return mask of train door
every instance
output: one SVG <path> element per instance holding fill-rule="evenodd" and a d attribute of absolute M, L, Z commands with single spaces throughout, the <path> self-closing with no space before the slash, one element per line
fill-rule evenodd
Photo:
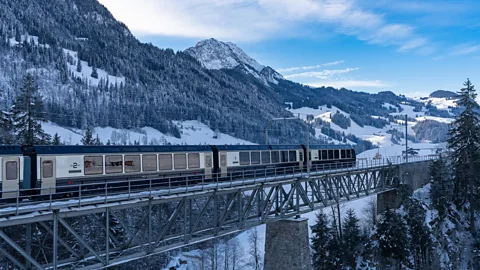
<path fill-rule="evenodd" d="M 208 179 L 212 178 L 212 155 L 210 154 L 205 154 L 205 178 Z"/>
<path fill-rule="evenodd" d="M 14 198 L 18 196 L 18 191 L 20 187 L 19 184 L 20 176 L 19 169 L 20 165 L 19 158 L 3 158 L 2 163 L 2 198 Z"/>
<path fill-rule="evenodd" d="M 41 178 L 41 194 L 50 194 L 50 190 L 53 194 L 55 192 L 56 182 L 56 162 L 55 157 L 41 157 L 40 180 Z"/>
<path fill-rule="evenodd" d="M 220 156 L 220 160 L 219 164 L 221 173 L 221 177 L 227 177 L 227 152 L 225 151 L 221 151 L 219 152 Z"/>

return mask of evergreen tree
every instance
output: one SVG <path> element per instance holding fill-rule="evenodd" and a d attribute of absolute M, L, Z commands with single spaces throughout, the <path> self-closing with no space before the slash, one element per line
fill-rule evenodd
<path fill-rule="evenodd" d="M 356 215 L 353 209 L 348 209 L 346 218 L 343 224 L 344 228 L 343 229 L 343 245 L 344 257 L 343 261 L 345 261 L 346 265 L 354 269 L 356 268 L 356 259 L 360 252 L 362 241 L 362 237 L 359 224 L 359 220 Z"/>
<path fill-rule="evenodd" d="M 77 60 L 77 64 L 76 71 L 78 72 L 82 72 L 82 67 L 81 60 L 79 59 Z"/>
<path fill-rule="evenodd" d="M 98 79 L 98 75 L 97 68 L 94 66 L 93 65 L 91 76 L 92 77 L 96 79 Z"/>
<path fill-rule="evenodd" d="M 468 201 L 470 220 L 470 231 L 475 234 L 475 210 L 478 209 L 478 199 L 479 194 L 477 190 L 479 186 L 480 176 L 476 170 L 480 165 L 480 153 L 479 149 L 480 143 L 480 136 L 479 105 L 475 102 L 476 96 L 474 85 L 467 79 L 459 93 L 460 98 L 457 102 L 458 105 L 463 107 L 464 111 L 456 119 L 453 123 L 453 127 L 449 132 L 448 146 L 453 152 L 451 156 L 452 163 L 454 170 L 454 201 L 457 207 L 463 207 Z"/>
<path fill-rule="evenodd" d="M 446 161 L 441 155 L 439 159 L 432 162 L 429 168 L 431 177 L 431 187 L 430 194 L 432 205 L 438 212 L 439 217 L 441 222 L 447 217 L 448 211 L 449 206 L 452 201 L 453 193 L 453 183 L 447 168 Z"/>
<path fill-rule="evenodd" d="M 397 261 L 399 265 L 407 258 L 408 254 L 408 248 L 407 229 L 405 224 L 401 216 L 392 210 L 388 209 L 384 214 L 383 219 L 379 222 L 377 230 L 377 235 L 379 248 L 381 255 L 385 258 L 390 258 Z"/>
<path fill-rule="evenodd" d="M 327 215 L 320 211 L 316 214 L 317 220 L 315 226 L 311 226 L 312 234 L 311 240 L 313 245 L 311 245 L 313 252 L 312 258 L 313 264 L 313 268 L 317 270 L 320 269 L 327 269 L 325 265 L 327 258 L 329 254 L 329 249 L 332 237 L 331 232 L 331 226 L 329 221 Z"/>
<path fill-rule="evenodd" d="M 50 136 L 44 132 L 40 122 L 45 122 L 43 115 L 43 104 L 41 96 L 40 96 L 38 87 L 34 78 L 29 74 L 27 74 L 24 80 L 24 82 L 19 94 L 15 100 L 12 109 L 13 126 L 19 143 L 28 145 L 39 144 L 48 144 L 50 141 Z"/>
<path fill-rule="evenodd" d="M 428 256 L 431 249 L 430 230 L 425 223 L 426 213 L 425 209 L 422 206 L 417 200 L 410 200 L 406 206 L 407 210 L 407 214 L 405 217 L 408 226 L 408 230 L 410 235 L 410 250 L 413 256 L 415 265 L 414 266 L 415 269 L 425 269 L 429 265 L 429 261 Z"/>
<path fill-rule="evenodd" d="M 52 141 L 52 145 L 60 145 L 61 143 L 60 136 L 57 134 L 59 133 L 55 133 L 53 138 Z"/>
<path fill-rule="evenodd" d="M 94 141 L 94 145 L 98 145 L 96 146 L 102 145 L 101 140 L 100 142 L 99 136 L 100 135 L 96 134 L 96 137 Z"/>
<path fill-rule="evenodd" d="M 93 138 L 92 132 L 91 128 L 87 128 L 83 138 L 81 140 L 82 144 L 85 145 L 95 145 L 95 140 Z"/>
<path fill-rule="evenodd" d="M 13 127 L 12 123 L 11 114 L 3 110 L 3 106 L 0 106 L 0 144 L 11 144 L 14 142 L 13 131 Z M 3 92 L 1 88 L 0 91 L 0 101 L 3 97 Z"/>

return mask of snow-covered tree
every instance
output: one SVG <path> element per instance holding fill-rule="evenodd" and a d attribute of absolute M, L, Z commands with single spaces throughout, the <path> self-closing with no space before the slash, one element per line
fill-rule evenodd
<path fill-rule="evenodd" d="M 42 98 L 39 93 L 38 85 L 32 75 L 27 74 L 25 78 L 19 94 L 15 100 L 12 109 L 12 115 L 14 131 L 20 144 L 26 144 L 30 145 L 35 144 L 48 144 L 50 141 L 50 136 L 44 132 L 44 131 L 40 123 L 45 121 L 43 114 L 43 105 Z"/>
<path fill-rule="evenodd" d="M 348 209 L 346 218 L 343 224 L 343 258 L 346 265 L 352 269 L 356 269 L 356 259 L 360 254 L 362 243 L 362 234 L 360 230 L 359 220 L 356 215 L 353 209 Z"/>
<path fill-rule="evenodd" d="M 315 225 L 311 226 L 312 233 L 311 242 L 313 267 L 315 269 L 325 269 L 325 263 L 329 254 L 329 249 L 332 236 L 331 233 L 331 225 L 326 214 L 320 211 L 316 215 L 317 219 Z"/>
<path fill-rule="evenodd" d="M 60 137 L 58 134 L 59 133 L 55 133 L 52 140 L 52 145 L 59 145 L 61 144 Z"/>
<path fill-rule="evenodd" d="M 250 257 L 250 261 L 248 265 L 251 269 L 258 270 L 263 269 L 263 260 L 262 255 L 260 251 L 260 236 L 257 229 L 255 228 L 254 228 L 248 231 L 248 237 L 250 245 L 249 253 Z"/>
<path fill-rule="evenodd" d="M 82 67 L 81 60 L 79 59 L 77 60 L 77 64 L 76 71 L 78 72 L 82 72 Z"/>
<path fill-rule="evenodd" d="M 452 151 L 451 159 L 454 170 L 454 201 L 458 208 L 468 205 L 471 232 L 475 233 L 475 210 L 478 209 L 479 194 L 478 189 L 480 185 L 480 175 L 477 171 L 480 165 L 480 125 L 479 114 L 480 108 L 475 100 L 477 95 L 474 86 L 468 78 L 459 93 L 460 98 L 457 102 L 458 105 L 463 107 L 464 111 L 459 115 L 453 123 L 453 127 L 449 132 L 448 146 Z"/>
<path fill-rule="evenodd" d="M 449 171 L 447 167 L 446 161 L 441 155 L 439 159 L 432 162 L 429 168 L 431 177 L 431 186 L 430 195 L 433 207 L 437 210 L 440 221 L 443 221 L 447 216 L 449 207 L 453 197 L 453 181 L 451 177 Z"/>
<path fill-rule="evenodd" d="M 91 77 L 97 79 L 98 79 L 98 75 L 97 68 L 94 66 L 93 65 L 92 70 Z"/>
<path fill-rule="evenodd" d="M 388 209 L 384 214 L 383 218 L 378 224 L 377 233 L 379 249 L 381 254 L 385 258 L 389 258 L 395 260 L 397 265 L 401 265 L 408 256 L 408 246 L 407 229 L 406 225 L 403 220 L 402 216 L 392 210 Z"/>
<path fill-rule="evenodd" d="M 82 144 L 85 145 L 95 145 L 95 140 L 93 139 L 92 130 L 91 128 L 87 128 L 83 137 L 81 140 Z"/>

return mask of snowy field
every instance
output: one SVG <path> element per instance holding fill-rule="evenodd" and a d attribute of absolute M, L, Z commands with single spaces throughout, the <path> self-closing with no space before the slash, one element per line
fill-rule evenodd
<path fill-rule="evenodd" d="M 144 127 L 140 129 L 133 130 L 119 129 L 108 127 L 103 128 L 97 127 L 93 129 L 93 137 L 98 136 L 101 142 L 105 144 L 109 141 L 113 144 L 132 144 L 136 141 L 143 145 L 150 144 L 162 144 L 167 143 L 176 144 L 201 145 L 208 144 L 220 145 L 227 144 L 240 144 L 251 145 L 251 142 L 233 137 L 229 135 L 221 133 L 217 134 L 206 125 L 197 121 L 175 121 L 174 123 L 178 126 L 181 134 L 181 138 L 176 138 L 168 134 L 164 134 L 154 128 L 148 127 Z M 83 130 L 64 128 L 50 122 L 42 124 L 43 130 L 53 136 L 56 132 L 61 137 L 61 141 L 68 145 L 72 145 L 81 144 L 81 140 L 84 134 Z M 215 134 L 218 138 L 213 138 Z"/>

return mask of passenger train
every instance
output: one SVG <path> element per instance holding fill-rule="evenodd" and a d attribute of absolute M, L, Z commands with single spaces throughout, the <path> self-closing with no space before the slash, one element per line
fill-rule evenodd
<path fill-rule="evenodd" d="M 176 146 L 0 146 L 0 187 L 3 198 L 12 198 L 18 196 L 17 189 L 21 192 L 39 188 L 41 194 L 49 194 L 53 190 L 74 185 L 102 183 L 113 180 L 117 181 L 150 178 L 160 179 L 169 178 L 195 179 L 203 176 L 205 180 L 220 181 L 225 177 L 234 177 L 240 174 L 244 175 L 257 170 L 267 170 L 272 173 L 280 171 L 288 173 L 287 169 L 306 170 L 306 147 L 302 145 L 225 145 L 183 146 Z M 349 167 L 355 166 L 356 156 L 354 149 L 348 145 L 311 145 L 309 154 L 313 171 L 317 164 L 335 164 L 331 166 Z"/>

